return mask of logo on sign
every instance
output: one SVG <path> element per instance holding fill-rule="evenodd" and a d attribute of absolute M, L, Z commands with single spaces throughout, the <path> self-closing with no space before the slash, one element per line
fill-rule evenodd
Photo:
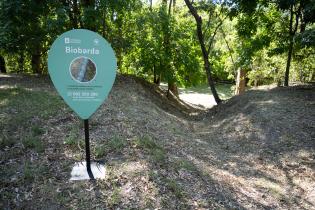
<path fill-rule="evenodd" d="M 94 41 L 93 41 L 95 45 L 98 45 L 99 44 L 99 40 L 98 39 L 94 39 Z"/>
<path fill-rule="evenodd" d="M 75 39 L 67 37 L 65 37 L 64 40 L 65 44 L 71 44 L 69 43 L 74 44 L 81 44 L 81 40 L 79 39 Z"/>

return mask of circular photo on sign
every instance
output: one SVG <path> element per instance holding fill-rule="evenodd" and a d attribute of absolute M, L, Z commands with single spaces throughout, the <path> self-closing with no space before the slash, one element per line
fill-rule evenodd
<path fill-rule="evenodd" d="M 96 74 L 96 66 L 92 60 L 86 57 L 78 57 L 73 60 L 70 65 L 70 73 L 73 79 L 77 81 L 78 82 L 89 82 L 93 80 L 95 78 Z"/>

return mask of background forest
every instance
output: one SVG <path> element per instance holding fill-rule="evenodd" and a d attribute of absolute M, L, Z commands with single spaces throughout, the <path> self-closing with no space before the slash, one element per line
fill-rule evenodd
<path fill-rule="evenodd" d="M 238 74 L 240 79 L 245 78 L 248 85 L 258 85 L 274 83 L 287 86 L 289 81 L 311 82 L 315 79 L 314 39 L 315 35 L 315 0 L 255 0 L 251 1 L 239 0 L 220 0 L 194 1 L 164 0 L 160 1 L 148 0 L 62 0 L 58 1 L 48 0 L 0 0 L 0 51 L 1 71 L 34 74 L 47 74 L 47 53 L 53 41 L 62 33 L 70 29 L 81 28 L 89 29 L 99 33 L 110 42 L 115 51 L 118 62 L 118 71 L 123 74 L 130 74 L 142 77 L 157 84 L 164 82 L 168 84 L 168 89 L 176 95 L 178 86 L 192 86 L 208 83 L 215 93 L 214 82 L 227 82 L 234 83 Z M 221 102 L 219 97 L 215 97 L 217 102 Z"/>

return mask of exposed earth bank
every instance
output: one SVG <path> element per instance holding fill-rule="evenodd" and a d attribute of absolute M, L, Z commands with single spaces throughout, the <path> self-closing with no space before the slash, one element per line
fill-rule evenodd
<path fill-rule="evenodd" d="M 169 100 L 160 89 L 141 80 L 126 76 L 119 76 L 107 100 L 93 116 L 90 120 L 91 127 L 90 132 L 93 158 L 106 164 L 106 179 L 94 181 L 69 181 L 71 169 L 74 163 L 84 159 L 84 151 L 82 122 L 69 110 L 57 94 L 47 78 L 42 78 L 11 75 L 0 75 L 0 127 L 1 131 L 0 170 L 1 179 L 0 202 L 0 209 L 69 209 L 219 209 L 315 209 L 315 87 L 310 85 L 281 88 L 266 88 L 248 91 L 244 95 L 235 97 L 205 112 L 174 99 Z M 42 148 L 28 146 L 25 136 L 37 139 Z"/>

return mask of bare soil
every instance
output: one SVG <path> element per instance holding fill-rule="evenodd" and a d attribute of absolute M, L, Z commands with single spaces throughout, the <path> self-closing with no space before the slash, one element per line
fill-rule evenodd
<path fill-rule="evenodd" d="M 106 165 L 106 176 L 105 180 L 87 181 L 69 181 L 71 169 L 75 162 L 84 160 L 84 151 L 82 122 L 61 100 L 50 83 L 48 78 L 12 75 L 0 75 L 0 93 L 2 94 L 0 104 L 0 126 L 2 139 L 12 139 L 12 143 L 2 143 L 0 151 L 0 209 L 315 209 L 315 87 L 311 85 L 272 88 L 268 87 L 247 91 L 244 95 L 234 97 L 220 105 L 206 111 L 201 110 L 176 99 L 167 99 L 164 92 L 157 87 L 139 79 L 127 76 L 118 76 L 108 99 L 90 119 L 90 130 L 93 159 Z M 50 108 L 57 110 L 52 114 L 41 111 L 25 119 L 20 119 L 26 111 L 24 106 L 12 107 L 9 102 L 20 94 L 6 95 L 12 88 L 32 94 L 45 94 L 53 101 L 57 100 L 56 106 Z M 44 146 L 42 150 L 26 146 L 24 138 L 31 133 Z M 25 98 L 23 103 L 36 103 Z M 41 132 L 36 132 L 35 125 L 39 127 Z"/>

